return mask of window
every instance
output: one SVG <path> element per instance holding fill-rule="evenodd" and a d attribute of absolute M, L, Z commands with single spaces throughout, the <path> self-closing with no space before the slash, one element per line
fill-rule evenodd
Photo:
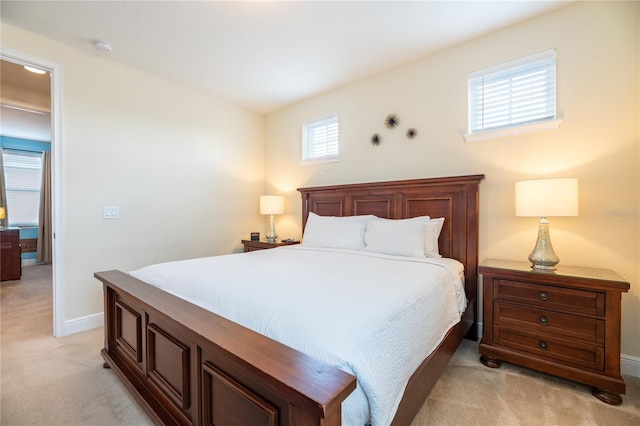
<path fill-rule="evenodd" d="M 339 155 L 338 117 L 336 112 L 328 116 L 308 121 L 302 124 L 302 161 L 321 160 L 325 160 L 329 161 L 337 159 Z"/>
<path fill-rule="evenodd" d="M 42 157 L 41 153 L 35 152 L 17 151 L 5 149 L 3 155 L 8 213 L 8 220 L 9 226 L 38 226 L 42 164 Z"/>
<path fill-rule="evenodd" d="M 552 49 L 492 67 L 471 73 L 468 80 L 469 100 L 469 133 L 466 140 L 475 133 L 520 127 L 537 123 L 547 123 L 556 121 L 556 65 L 555 50 Z M 509 134 L 518 133 L 511 130 Z"/>

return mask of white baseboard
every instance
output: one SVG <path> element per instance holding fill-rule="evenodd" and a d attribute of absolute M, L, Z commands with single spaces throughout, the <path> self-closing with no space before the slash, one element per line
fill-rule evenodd
<path fill-rule="evenodd" d="M 37 263 L 36 259 L 23 259 L 21 262 L 22 267 L 28 266 L 32 266 L 37 264 Z"/>
<path fill-rule="evenodd" d="M 621 375 L 627 375 L 635 377 L 640 378 L 640 357 L 637 357 L 629 355 L 621 354 Z"/>
<path fill-rule="evenodd" d="M 64 326 L 64 331 L 63 335 L 67 335 L 100 327 L 104 325 L 104 315 L 101 311 L 101 313 L 94 314 L 69 320 L 65 321 Z"/>

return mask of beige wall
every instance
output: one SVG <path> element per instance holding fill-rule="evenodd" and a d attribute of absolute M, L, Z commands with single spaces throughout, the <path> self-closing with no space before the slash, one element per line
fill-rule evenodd
<path fill-rule="evenodd" d="M 580 187 L 580 217 L 551 218 L 552 241 L 562 263 L 614 269 L 632 283 L 631 291 L 623 296 L 622 353 L 640 357 L 640 298 L 639 157 L 639 14 L 637 2 L 580 2 L 486 36 L 436 53 L 406 65 L 322 95 L 266 116 L 265 127 L 267 189 L 288 195 L 288 214 L 277 219 L 280 236 L 300 237 L 300 198 L 295 188 L 304 186 L 483 173 L 487 178 L 481 185 L 481 213 L 480 258 L 526 259 L 536 241 L 537 219 L 514 217 L 514 182 L 525 179 L 547 177 L 578 177 Z M 465 144 L 462 136 L 467 124 L 467 74 L 475 70 L 551 48 L 557 51 L 558 110 L 563 119 L 561 129 Z M 316 165 L 300 165 L 300 129 L 302 121 L 334 112 L 340 113 L 341 162 Z M 382 122 L 389 112 L 399 115 L 401 125 L 395 130 L 387 130 Z M 417 127 L 420 136 L 410 141 L 403 135 L 408 127 Z M 380 133 L 383 142 L 377 147 L 370 145 L 369 138 L 374 133 Z"/>
<path fill-rule="evenodd" d="M 2 47 L 63 65 L 63 193 L 64 239 L 64 269 L 65 321 L 103 312 L 100 284 L 92 277 L 95 270 L 118 269 L 126 271 L 156 262 L 227 253 L 239 248 L 241 239 L 253 228 L 261 224 L 257 211 L 257 201 L 264 185 L 263 116 L 234 106 L 208 95 L 113 62 L 95 52 L 77 50 L 2 23 Z M 102 206 L 119 206 L 120 220 L 107 220 L 102 218 Z"/>

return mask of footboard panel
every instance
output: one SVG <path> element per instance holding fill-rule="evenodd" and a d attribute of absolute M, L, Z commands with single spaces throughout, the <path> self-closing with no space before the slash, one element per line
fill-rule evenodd
<path fill-rule="evenodd" d="M 181 425 L 291 425 L 295 424 L 332 426 L 341 424 L 341 403 L 356 387 L 355 377 L 225 319 L 118 271 L 108 271 L 94 274 L 103 283 L 105 300 L 105 348 L 101 351 L 106 364 L 114 370 L 157 423 Z"/>

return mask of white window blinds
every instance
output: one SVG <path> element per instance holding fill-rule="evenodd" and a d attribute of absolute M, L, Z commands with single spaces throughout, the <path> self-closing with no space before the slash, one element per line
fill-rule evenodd
<path fill-rule="evenodd" d="M 2 156 L 4 166 L 9 226 L 37 226 L 39 219 L 39 211 L 42 164 L 42 154 L 37 152 L 14 151 L 5 149 Z"/>
<path fill-rule="evenodd" d="M 328 116 L 304 122 L 302 128 L 302 161 L 316 160 L 333 159 L 338 158 L 339 152 L 339 140 L 338 115 L 335 113 Z"/>
<path fill-rule="evenodd" d="M 542 52 L 482 70 L 470 74 L 468 82 L 469 96 L 469 133 L 522 125 L 556 118 L 556 67 L 555 48 L 547 51 Z"/>

